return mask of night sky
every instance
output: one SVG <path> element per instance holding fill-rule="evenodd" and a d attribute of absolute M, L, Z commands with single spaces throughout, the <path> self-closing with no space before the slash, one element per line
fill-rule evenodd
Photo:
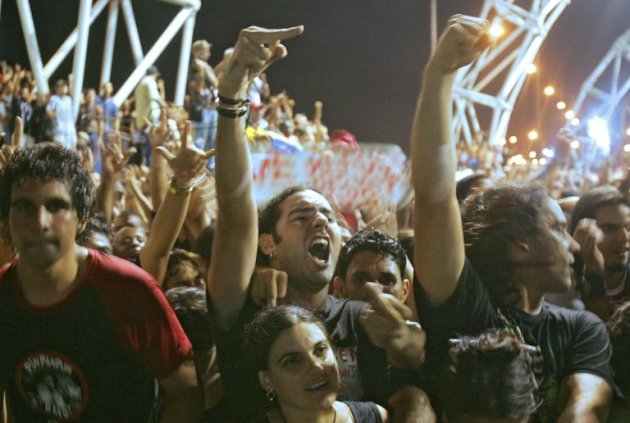
<path fill-rule="evenodd" d="M 205 0 L 197 18 L 195 38 L 205 38 L 214 44 L 211 64 L 218 61 L 224 49 L 232 45 L 240 28 L 250 25 L 280 27 L 305 24 L 305 34 L 286 43 L 290 55 L 268 71 L 272 92 L 286 91 L 297 100 L 296 110 L 311 114 L 313 101 L 324 101 L 324 120 L 330 129 L 345 128 L 356 134 L 360 142 L 392 142 L 407 147 L 422 69 L 429 56 L 429 0 Z M 540 129 L 543 137 L 552 136 L 564 122 L 562 114 L 555 109 L 555 103 L 561 99 L 572 105 L 584 79 L 589 75 L 616 38 L 630 26 L 630 0 L 573 0 L 552 29 L 543 46 L 536 61 L 539 71 L 528 79 L 517 103 L 508 134 L 523 138 L 530 129 Z M 31 4 L 44 64 L 76 24 L 79 0 L 31 0 Z M 155 0 L 134 0 L 133 5 L 145 53 L 178 11 L 178 7 Z M 28 63 L 15 0 L 4 0 L 0 20 L 0 56 L 12 62 Z M 97 86 L 106 18 L 106 9 L 93 26 L 90 35 L 85 86 Z M 118 87 L 133 68 L 122 13 L 119 17 L 112 82 Z M 438 22 L 440 31 L 450 15 L 457 13 L 478 15 L 483 4 L 482 0 L 438 0 Z M 180 40 L 179 34 L 157 63 L 167 81 L 167 97 L 172 98 Z M 64 77 L 71 71 L 72 53 L 53 78 Z M 549 100 L 542 95 L 542 87 L 552 83 L 559 92 Z M 530 4 L 532 0 L 516 2 L 521 5 Z"/>

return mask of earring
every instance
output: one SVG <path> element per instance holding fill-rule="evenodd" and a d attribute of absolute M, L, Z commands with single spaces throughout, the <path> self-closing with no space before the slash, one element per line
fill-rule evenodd
<path fill-rule="evenodd" d="M 267 391 L 266 396 L 266 397 L 269 402 L 273 402 L 274 401 L 276 396 L 275 391 Z"/>
<path fill-rule="evenodd" d="M 269 258 L 272 259 L 276 258 L 277 256 L 275 251 L 273 252 L 270 254 L 269 253 Z"/>

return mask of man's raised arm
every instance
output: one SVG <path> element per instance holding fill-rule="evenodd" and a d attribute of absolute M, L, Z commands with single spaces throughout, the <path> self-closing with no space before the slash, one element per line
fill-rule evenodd
<path fill-rule="evenodd" d="M 457 15 L 451 18 L 425 70 L 421 95 L 414 122 L 412 133 L 412 177 L 415 193 L 415 242 L 414 265 L 420 284 L 432 303 L 439 304 L 447 300 L 453 293 L 463 266 L 465 255 L 460 212 L 455 193 L 455 174 L 456 166 L 455 151 L 451 134 L 452 110 L 452 87 L 457 69 L 472 62 L 487 45 L 486 20 Z"/>
<path fill-rule="evenodd" d="M 216 149 L 216 187 L 218 206 L 215 241 L 208 280 L 208 292 L 218 324 L 226 329 L 233 324 L 240 313 L 246 298 L 249 282 L 255 266 L 258 230 L 256 206 L 253 193 L 252 169 L 247 142 L 244 132 L 244 112 L 247 87 L 254 77 L 275 61 L 286 56 L 286 50 L 280 42 L 298 35 L 304 30 L 301 26 L 285 29 L 271 30 L 255 27 L 250 27 L 240 32 L 233 54 L 226 65 L 219 82 L 219 93 L 220 97 Z"/>

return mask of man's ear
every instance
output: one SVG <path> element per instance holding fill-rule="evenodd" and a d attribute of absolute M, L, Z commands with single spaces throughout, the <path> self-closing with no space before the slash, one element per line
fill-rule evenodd
<path fill-rule="evenodd" d="M 84 232 L 87 226 L 87 220 L 82 220 L 78 222 L 77 231 L 77 238 Z"/>
<path fill-rule="evenodd" d="M 263 254 L 270 256 L 274 256 L 276 249 L 276 245 L 272 234 L 264 233 L 259 235 L 258 245 Z"/>
<path fill-rule="evenodd" d="M 402 298 L 399 299 L 404 303 L 406 301 L 411 289 L 411 283 L 409 279 L 406 278 L 402 280 L 401 292 Z"/>
<path fill-rule="evenodd" d="M 269 376 L 268 371 L 261 371 L 263 370 L 257 372 L 259 383 L 263 390 L 268 393 L 269 392 L 273 392 L 274 390 L 273 385 Z"/>
<path fill-rule="evenodd" d="M 529 262 L 530 257 L 532 252 L 531 241 L 520 240 L 512 242 L 509 249 L 509 255 L 512 261 L 516 263 L 524 263 Z"/>
<path fill-rule="evenodd" d="M 345 287 L 345 281 L 339 276 L 334 276 L 332 286 L 332 293 L 335 297 L 340 298 L 346 298 Z"/>

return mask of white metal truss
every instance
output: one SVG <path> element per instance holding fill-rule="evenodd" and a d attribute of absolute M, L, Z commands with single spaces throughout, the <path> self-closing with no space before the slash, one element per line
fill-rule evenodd
<path fill-rule="evenodd" d="M 589 121 L 596 116 L 603 119 L 610 128 L 614 114 L 630 90 L 630 29 L 618 38 L 590 75 L 583 84 L 572 109 L 580 122 L 576 125 L 568 121 L 565 128 L 577 139 L 583 141 L 589 141 L 587 130 Z M 614 130 L 610 135 L 619 135 Z M 625 115 L 621 120 L 625 120 Z"/>
<path fill-rule="evenodd" d="M 180 10 L 146 54 L 144 55 L 132 6 L 131 0 L 96 0 L 93 5 L 91 0 L 80 0 L 77 26 L 70 34 L 45 65 L 43 64 L 31 11 L 29 0 L 17 0 L 18 9 L 30 63 L 39 93 L 49 94 L 49 79 L 74 47 L 73 70 L 74 80 L 72 88 L 73 110 L 77 116 L 83 85 L 89 28 L 105 8 L 109 4 L 100 80 L 101 84 L 110 80 L 118 15 L 119 10 L 122 11 L 131 47 L 133 59 L 136 67 L 112 98 L 119 107 L 130 94 L 149 68 L 163 52 L 182 27 L 182 39 L 174 99 L 175 106 L 183 106 L 196 12 L 201 8 L 201 0 L 160 0 L 182 7 Z"/>
<path fill-rule="evenodd" d="M 496 144 L 505 138 L 510 118 L 516 101 L 526 78 L 528 69 L 532 64 L 547 34 L 565 8 L 571 0 L 485 0 L 480 17 L 490 21 L 490 28 L 502 27 L 507 35 L 498 38 L 492 48 L 484 52 L 475 62 L 459 70 L 456 77 L 453 93 L 454 120 L 452 130 L 457 140 L 464 138 L 468 143 L 485 133 L 490 144 Z M 480 116 L 489 115 L 482 125 Z M 524 2 L 530 7 L 525 7 Z"/>

